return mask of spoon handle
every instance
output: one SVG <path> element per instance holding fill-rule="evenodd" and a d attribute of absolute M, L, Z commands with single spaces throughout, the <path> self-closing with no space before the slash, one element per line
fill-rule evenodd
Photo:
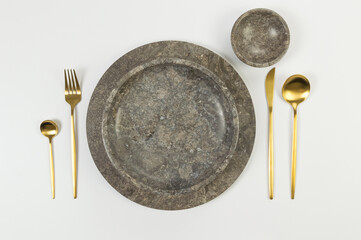
<path fill-rule="evenodd" d="M 77 165 L 76 146 L 75 130 L 74 117 L 74 109 L 72 106 L 71 111 L 71 121 L 72 147 L 72 166 L 73 184 L 73 196 L 75 200 L 77 197 Z"/>
<path fill-rule="evenodd" d="M 295 191 L 296 172 L 296 165 L 297 147 L 297 110 L 295 107 L 294 112 L 294 121 L 293 136 L 292 153 L 292 157 L 291 176 L 291 199 L 294 199 Z"/>
<path fill-rule="evenodd" d="M 268 151 L 269 169 L 269 198 L 272 199 L 273 199 L 273 195 L 274 179 L 274 160 L 273 155 L 274 157 L 273 150 L 273 115 L 272 108 L 270 108 L 269 113 L 269 147 Z"/>
<path fill-rule="evenodd" d="M 50 161 L 50 167 L 51 183 L 52 197 L 54 200 L 55 196 L 55 187 L 54 170 L 54 164 L 53 157 L 52 144 L 51 139 L 49 139 Z"/>

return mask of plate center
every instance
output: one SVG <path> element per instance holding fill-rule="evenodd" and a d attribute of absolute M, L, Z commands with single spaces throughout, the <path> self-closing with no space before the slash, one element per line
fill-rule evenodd
<path fill-rule="evenodd" d="M 222 171 L 228 163 L 229 155 L 233 152 L 237 139 L 237 127 L 234 120 L 234 103 L 227 98 L 225 92 L 217 83 L 215 77 L 195 67 L 177 63 L 161 63 L 146 68 L 131 75 L 121 87 L 113 92 L 112 98 L 104 112 L 103 132 L 105 148 L 115 168 L 131 177 L 135 183 L 158 190 L 173 191 L 183 190 L 206 184 L 215 178 L 216 173 Z"/>

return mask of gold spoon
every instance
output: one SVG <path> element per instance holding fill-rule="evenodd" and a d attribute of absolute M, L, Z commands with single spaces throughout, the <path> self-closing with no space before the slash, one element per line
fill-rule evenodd
<path fill-rule="evenodd" d="M 291 178 L 291 199 L 294 199 L 295 191 L 296 166 L 296 161 L 297 139 L 297 109 L 298 105 L 302 102 L 308 97 L 310 90 L 310 84 L 307 78 L 301 75 L 293 75 L 287 79 L 283 86 L 282 91 L 283 98 L 289 103 L 290 103 L 293 108 L 294 112 L 294 123 L 293 134 L 292 155 Z"/>
<path fill-rule="evenodd" d="M 42 134 L 49 139 L 50 159 L 50 165 L 51 181 L 52 197 L 54 200 L 55 196 L 55 190 L 54 171 L 54 165 L 52 149 L 52 138 L 58 134 L 58 127 L 56 123 L 50 120 L 46 120 L 41 123 L 40 128 Z"/>

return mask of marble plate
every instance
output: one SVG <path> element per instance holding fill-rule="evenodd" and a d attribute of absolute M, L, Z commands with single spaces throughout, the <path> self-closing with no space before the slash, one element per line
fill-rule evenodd
<path fill-rule="evenodd" d="M 233 27 L 231 35 L 231 41 L 234 52 L 240 60 L 249 65 L 255 67 L 268 67 L 278 62 L 284 55 L 287 51 L 290 43 L 290 34 L 288 26 L 282 17 L 275 12 L 268 9 L 259 8 L 257 9 L 253 9 L 246 12 L 237 19 Z"/>
<path fill-rule="evenodd" d="M 106 180 L 120 193 L 131 200 L 146 206 L 159 209 L 181 209 L 193 207 L 204 203 L 216 197 L 228 188 L 237 178 L 245 167 L 252 151 L 255 135 L 255 116 L 251 97 L 243 81 L 234 69 L 220 56 L 202 47 L 190 43 L 174 41 L 165 41 L 148 44 L 135 49 L 117 60 L 104 74 L 95 89 L 89 104 L 87 119 L 87 134 L 90 151 L 97 167 Z"/>

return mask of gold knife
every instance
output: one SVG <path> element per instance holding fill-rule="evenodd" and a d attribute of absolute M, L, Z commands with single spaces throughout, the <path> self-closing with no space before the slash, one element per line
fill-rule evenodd
<path fill-rule="evenodd" d="M 266 77 L 265 85 L 266 93 L 266 97 L 268 105 L 269 119 L 269 147 L 268 151 L 269 171 L 269 198 L 273 200 L 273 196 L 274 174 L 274 169 L 273 148 L 273 104 L 274 84 L 275 72 L 275 68 L 272 68 L 269 72 Z"/>

